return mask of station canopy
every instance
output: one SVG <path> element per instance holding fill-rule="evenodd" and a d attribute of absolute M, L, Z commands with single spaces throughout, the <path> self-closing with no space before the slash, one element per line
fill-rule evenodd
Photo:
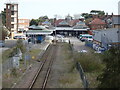
<path fill-rule="evenodd" d="M 30 26 L 28 31 L 25 33 L 28 35 L 48 35 L 53 33 L 53 30 L 48 29 L 44 26 L 37 26 L 33 25 L 31 26 Z"/>
<path fill-rule="evenodd" d="M 38 30 L 29 30 L 25 33 L 28 35 L 49 35 L 53 33 L 53 30 L 40 30 L 42 31 Z"/>

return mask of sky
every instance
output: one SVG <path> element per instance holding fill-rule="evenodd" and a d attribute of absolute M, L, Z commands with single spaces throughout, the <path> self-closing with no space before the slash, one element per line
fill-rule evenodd
<path fill-rule="evenodd" d="M 118 13 L 118 3 L 120 0 L 0 0 L 0 11 L 4 10 L 5 6 L 5 3 L 9 1 L 14 2 L 18 2 L 19 6 L 18 9 L 19 7 L 19 13 L 18 18 L 23 18 L 30 19 L 34 18 L 35 19 L 40 18 L 38 17 L 46 15 L 50 18 L 54 18 L 56 14 L 60 17 L 58 18 L 63 18 L 67 15 L 70 14 L 72 17 L 74 14 L 89 13 L 90 13 L 91 10 L 101 10 L 107 12 L 109 14 L 113 13 L 112 12 L 117 15 Z"/>

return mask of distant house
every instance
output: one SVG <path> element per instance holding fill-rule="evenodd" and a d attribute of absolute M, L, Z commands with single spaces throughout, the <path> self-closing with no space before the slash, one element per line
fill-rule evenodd
<path fill-rule="evenodd" d="M 93 41 L 93 43 L 105 48 L 106 49 L 110 48 L 109 47 L 109 46 L 113 46 L 120 45 L 119 36 L 119 32 L 120 34 L 119 29 L 115 28 L 109 28 L 111 29 L 101 30 L 94 30 Z"/>
<path fill-rule="evenodd" d="M 75 19 L 70 21 L 69 22 L 70 27 L 71 26 L 75 26 L 77 22 L 78 23 L 80 20 L 79 19 Z"/>
<path fill-rule="evenodd" d="M 86 27 L 86 24 L 84 22 L 80 21 L 78 22 L 77 22 L 75 26 L 72 28 L 76 31 L 82 31 L 78 33 L 78 35 L 81 34 L 87 34 L 89 29 L 87 25 Z"/>
<path fill-rule="evenodd" d="M 95 18 L 94 20 L 89 23 L 90 30 L 105 29 L 106 27 L 106 23 L 100 19 L 99 18 Z"/>
<path fill-rule="evenodd" d="M 57 26 L 58 27 L 71 27 L 68 22 L 64 20 L 65 21 L 61 21 Z"/>
<path fill-rule="evenodd" d="M 114 15 L 112 18 L 112 22 L 113 28 L 120 28 L 120 15 Z"/>
<path fill-rule="evenodd" d="M 65 19 L 67 22 L 71 21 L 72 19 L 72 17 L 68 14 Z"/>
<path fill-rule="evenodd" d="M 59 19 L 55 21 L 55 27 L 60 25 L 58 24 L 63 21 L 65 20 L 63 19 Z"/>
<path fill-rule="evenodd" d="M 28 19 L 18 19 L 18 29 L 19 33 L 21 31 L 27 31 L 28 29 L 30 20 Z"/>

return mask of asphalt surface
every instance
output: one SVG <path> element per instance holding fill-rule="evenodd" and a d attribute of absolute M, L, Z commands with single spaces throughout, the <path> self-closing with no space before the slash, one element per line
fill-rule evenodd
<path fill-rule="evenodd" d="M 74 50 L 80 52 L 78 51 L 84 50 L 88 51 L 88 53 L 90 48 L 85 46 L 85 42 L 80 41 L 78 38 L 74 37 L 69 37 L 69 41 L 70 39 L 71 44 L 73 44 Z"/>

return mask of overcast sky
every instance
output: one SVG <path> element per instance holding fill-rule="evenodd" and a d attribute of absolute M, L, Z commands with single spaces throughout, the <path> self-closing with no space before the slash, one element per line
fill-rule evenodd
<path fill-rule="evenodd" d="M 3 10 L 4 10 L 5 4 L 3 4 L 9 1 L 17 1 L 19 4 L 19 18 L 29 18 L 27 19 L 37 18 L 41 16 L 47 15 L 50 18 L 54 18 L 55 13 L 56 14 L 59 15 L 63 17 L 69 14 L 72 16 L 75 14 L 88 13 L 92 10 L 103 10 L 109 14 L 111 14 L 113 12 L 114 14 L 118 14 L 118 1 L 120 1 L 120 0 L 0 0 L 0 11 Z"/>

